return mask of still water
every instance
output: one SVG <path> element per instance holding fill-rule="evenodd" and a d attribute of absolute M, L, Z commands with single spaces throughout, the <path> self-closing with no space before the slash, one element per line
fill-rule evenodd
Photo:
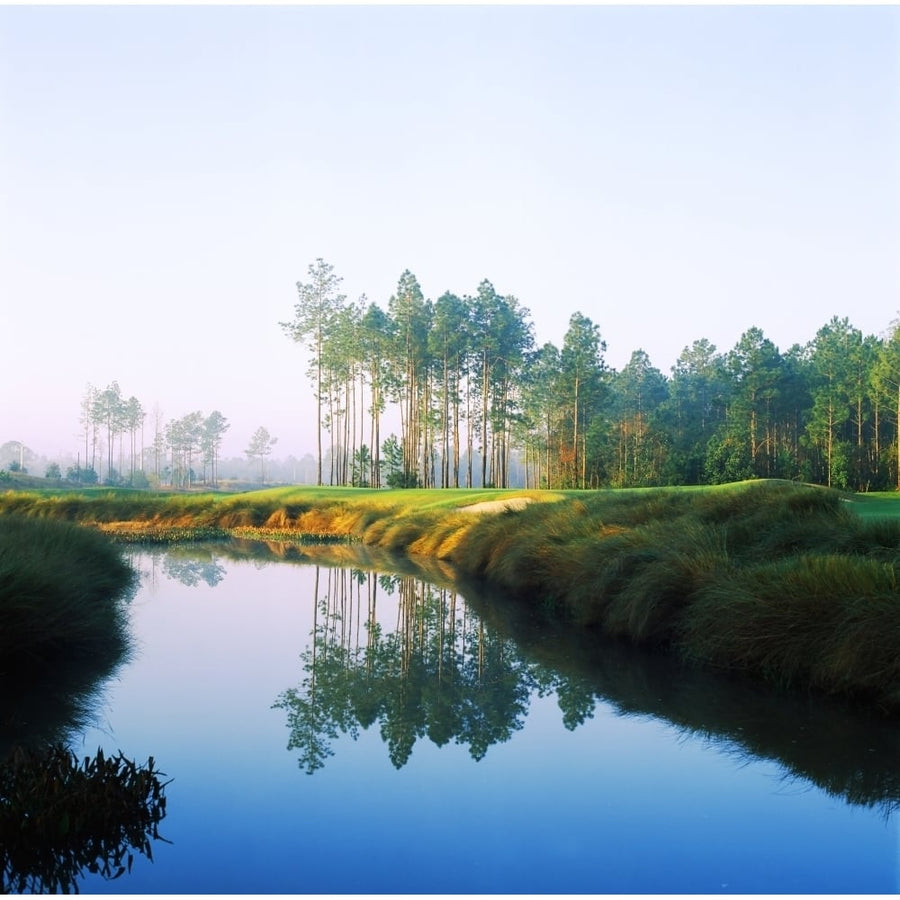
<path fill-rule="evenodd" d="M 713 678 L 616 646 L 573 646 L 470 589 L 465 598 L 437 574 L 397 574 L 402 565 L 347 558 L 344 564 L 239 543 L 131 553 L 142 575 L 130 614 L 138 652 L 101 691 L 95 724 L 74 742 L 78 753 L 119 750 L 141 762 L 152 756 L 169 779 L 168 808 L 151 861 L 138 857 L 131 872 L 114 882 L 86 874 L 81 892 L 150 893 L 271 892 L 602 892 L 894 892 L 898 886 L 898 822 L 893 811 L 900 797 L 899 729 L 860 719 L 847 710 L 802 699 L 775 698 L 751 686 Z"/>

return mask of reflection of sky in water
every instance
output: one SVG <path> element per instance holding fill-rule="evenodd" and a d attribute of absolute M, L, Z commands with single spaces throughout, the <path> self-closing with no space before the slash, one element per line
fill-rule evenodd
<path fill-rule="evenodd" d="M 776 763 L 739 760 L 658 721 L 613 716 L 603 704 L 573 733 L 564 729 L 555 697 L 532 697 L 523 729 L 475 763 L 466 748 L 452 744 L 440 748 L 420 737 L 406 766 L 395 770 L 375 724 L 355 740 L 341 736 L 325 766 L 311 777 L 299 770 L 295 752 L 288 751 L 285 710 L 270 708 L 280 693 L 301 681 L 300 653 L 306 648 L 312 623 L 313 568 L 226 562 L 227 575 L 217 587 L 183 585 L 159 571 L 154 590 L 143 589 L 135 599 L 133 620 L 141 645 L 138 658 L 109 689 L 104 728 L 85 735 L 84 753 L 100 744 L 141 760 L 151 755 L 173 781 L 161 833 L 175 843 L 154 845 L 155 864 L 136 859 L 133 873 L 117 881 L 85 880 L 83 891 L 154 893 L 191 892 L 890 892 L 896 889 L 897 826 L 877 812 L 850 806 L 801 781 L 787 780 Z"/>

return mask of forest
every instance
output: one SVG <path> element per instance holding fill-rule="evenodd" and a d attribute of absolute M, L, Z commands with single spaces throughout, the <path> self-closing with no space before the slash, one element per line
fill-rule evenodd
<path fill-rule="evenodd" d="M 286 337 L 302 346 L 318 415 L 315 456 L 270 466 L 277 480 L 360 487 L 446 487 L 605 488 L 716 484 L 755 478 L 783 478 L 856 491 L 899 489 L 898 428 L 900 421 L 900 320 L 892 322 L 882 336 L 864 335 L 845 318 L 831 317 L 808 343 L 781 350 L 757 326 L 746 330 L 732 349 L 722 351 L 702 336 L 683 349 L 668 377 L 638 348 L 621 371 L 607 365 L 600 325 L 579 311 L 571 313 L 561 347 L 537 341 L 529 310 L 513 296 L 499 294 L 490 281 L 483 279 L 474 295 L 445 294 L 427 300 L 414 274 L 404 270 L 385 310 L 364 296 L 349 302 L 333 267 L 320 258 L 308 266 L 308 280 L 298 282 L 293 319 L 278 323 Z M 63 472 L 53 463 L 46 474 L 78 482 L 153 487 L 218 486 L 221 441 L 230 424 L 219 410 L 164 421 L 157 406 L 150 416 L 136 397 L 126 397 L 114 381 L 103 390 L 88 385 L 80 407 L 81 447 L 78 464 Z M 266 483 L 268 458 L 278 440 L 261 425 L 249 440 L 242 477 Z"/>
<path fill-rule="evenodd" d="M 308 281 L 299 283 L 293 320 L 280 323 L 286 335 L 309 350 L 308 375 L 318 404 L 317 483 L 370 486 L 585 488 L 713 484 L 756 478 L 785 478 L 859 491 L 899 488 L 898 427 L 900 420 L 900 322 L 894 322 L 883 337 L 865 336 L 845 318 L 832 317 L 808 343 L 782 351 L 756 326 L 746 331 L 733 348 L 722 353 L 704 337 L 685 347 L 667 378 L 639 348 L 620 372 L 607 366 L 600 326 L 579 311 L 571 313 L 562 346 L 536 342 L 530 312 L 513 296 L 501 296 L 488 279 L 481 282 L 474 296 L 445 293 L 435 300 L 426 299 L 414 274 L 404 270 L 385 310 L 361 297 L 352 303 L 340 291 L 341 279 L 321 257 L 308 267 Z M 402 434 L 382 440 L 382 421 L 390 405 L 399 413 Z"/>

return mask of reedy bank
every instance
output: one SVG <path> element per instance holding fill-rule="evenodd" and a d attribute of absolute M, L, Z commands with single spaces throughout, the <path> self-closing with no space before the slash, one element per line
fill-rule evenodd
<path fill-rule="evenodd" d="M 8 494 L 0 497 L 0 510 L 95 524 L 113 534 L 189 534 L 181 529 L 207 529 L 209 534 L 242 534 L 344 538 L 389 551 L 430 556 L 449 563 L 461 579 L 473 579 L 513 596 L 537 615 L 550 615 L 576 628 L 593 629 L 640 644 L 664 648 L 698 664 L 750 673 L 782 686 L 855 696 L 891 714 L 900 713 L 900 602 L 896 575 L 900 556 L 900 520 L 861 517 L 837 491 L 783 482 L 760 481 L 709 488 L 584 492 L 392 491 L 288 488 L 234 496 L 192 495 L 170 496 L 121 491 L 50 497 Z M 535 501 L 522 508 L 481 513 L 465 508 L 477 503 L 523 496 Z"/>

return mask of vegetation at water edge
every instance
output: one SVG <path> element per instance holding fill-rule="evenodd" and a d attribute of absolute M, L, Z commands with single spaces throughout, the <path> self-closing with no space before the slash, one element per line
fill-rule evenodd
<path fill-rule="evenodd" d="M 12 684 L 42 681 L 63 668 L 73 674 L 80 666 L 96 674 L 97 667 L 111 669 L 127 655 L 129 642 L 124 598 L 135 577 L 116 546 L 100 533 L 67 522 L 47 521 L 14 514 L 0 515 L 0 676 L 6 692 Z"/>
<path fill-rule="evenodd" d="M 487 585 L 515 598 L 526 608 L 578 629 L 594 630 L 638 644 L 665 649 L 703 666 L 749 673 L 778 685 L 860 697 L 885 711 L 900 712 L 900 601 L 896 576 L 900 559 L 900 518 L 861 515 L 869 500 L 818 487 L 778 481 L 756 481 L 707 487 L 580 492 L 472 490 L 397 491 L 282 488 L 234 496 L 212 495 L 166 496 L 124 491 L 82 495 L 0 494 L 0 509 L 38 518 L 64 518 L 95 524 L 118 536 L 154 535 L 165 529 L 211 529 L 210 533 L 277 539 L 315 535 L 354 540 L 385 551 L 429 557 L 444 564 L 456 579 Z M 507 508 L 510 500 L 520 500 L 521 508 Z"/>

